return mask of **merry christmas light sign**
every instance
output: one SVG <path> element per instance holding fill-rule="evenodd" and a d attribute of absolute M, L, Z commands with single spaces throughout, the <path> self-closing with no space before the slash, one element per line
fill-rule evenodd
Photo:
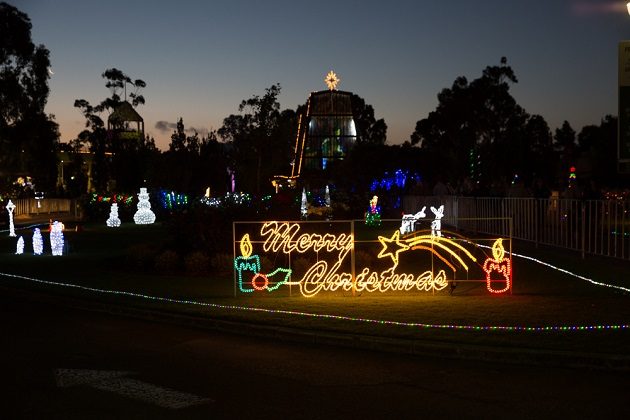
<path fill-rule="evenodd" d="M 401 230 L 397 229 L 386 235 L 377 235 L 372 242 L 372 250 L 377 250 L 371 259 L 379 269 L 369 266 L 356 268 L 354 227 L 348 232 L 322 232 L 321 227 L 333 225 L 293 222 L 270 221 L 261 223 L 258 231 L 252 230 L 238 237 L 235 230 L 235 249 L 237 244 L 241 254 L 234 258 L 235 279 L 241 292 L 248 293 L 259 291 L 273 292 L 285 286 L 297 286 L 304 297 L 312 297 L 324 292 L 380 293 L 393 292 L 439 292 L 454 282 L 471 281 L 483 281 L 488 291 L 494 294 L 509 292 L 512 286 L 512 275 L 509 255 L 502 246 L 502 239 L 495 240 L 491 256 L 486 250 L 489 246 L 482 247 L 458 235 L 437 234 L 434 225 L 431 230 L 417 231 L 407 235 L 401 235 Z M 297 259 L 308 260 L 307 255 L 314 261 L 303 274 L 296 276 L 290 262 Z M 279 262 L 277 267 L 263 267 L 269 271 L 263 272 L 260 255 L 267 255 L 266 261 Z M 414 255 L 402 257 L 413 252 L 426 253 L 430 258 L 418 258 Z"/>

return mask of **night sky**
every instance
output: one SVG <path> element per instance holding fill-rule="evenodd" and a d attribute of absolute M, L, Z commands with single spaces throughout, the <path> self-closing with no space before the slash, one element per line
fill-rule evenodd
<path fill-rule="evenodd" d="M 511 90 L 518 103 L 531 114 L 542 114 L 553 130 L 567 119 L 577 132 L 586 124 L 598 124 L 606 114 L 617 115 L 617 45 L 620 40 L 630 39 L 630 21 L 624 1 L 537 0 L 311 1 L 290 0 L 250 1 L 239 0 L 177 1 L 8 0 L 31 18 L 33 41 L 45 45 L 51 52 L 52 72 L 47 112 L 55 115 L 64 142 L 74 139 L 86 122 L 73 104 L 78 97 L 96 104 L 109 95 L 101 75 L 105 69 L 114 67 L 148 84 L 143 91 L 147 104 L 137 109 L 145 120 L 145 129 L 163 150 L 168 146 L 173 123 L 181 116 L 187 128 L 194 128 L 203 135 L 208 129 L 218 129 L 227 115 L 238 112 L 239 101 L 261 94 L 275 82 L 283 86 L 279 99 L 283 109 L 304 104 L 310 92 L 327 88 L 323 80 L 331 68 L 341 79 L 338 89 L 354 92 L 374 106 L 376 118 L 384 118 L 388 126 L 388 143 L 395 144 L 408 140 L 418 120 L 426 117 L 437 105 L 437 94 L 460 76 L 475 80 L 487 65 L 498 65 L 504 55 L 520 80 Z"/>

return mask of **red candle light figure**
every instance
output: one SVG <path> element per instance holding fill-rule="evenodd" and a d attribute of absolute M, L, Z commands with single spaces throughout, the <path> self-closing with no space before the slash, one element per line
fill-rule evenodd
<path fill-rule="evenodd" d="M 500 237 L 493 243 L 492 250 L 493 258 L 489 258 L 484 262 L 483 269 L 486 274 L 487 288 L 492 293 L 503 293 L 510 289 L 511 285 L 511 269 L 510 260 L 505 258 L 505 251 Z M 505 287 L 501 289 L 494 289 L 491 284 L 494 282 L 502 283 L 504 278 L 505 282 Z M 498 273 L 503 279 L 492 279 L 492 273 L 494 272 Z"/>

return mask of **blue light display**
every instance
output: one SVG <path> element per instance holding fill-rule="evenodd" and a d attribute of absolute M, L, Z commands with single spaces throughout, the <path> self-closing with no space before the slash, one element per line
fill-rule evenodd
<path fill-rule="evenodd" d="M 163 208 L 167 210 L 172 210 L 181 209 L 187 206 L 189 202 L 188 196 L 184 194 L 177 193 L 173 191 L 161 190 L 160 189 L 159 194 L 160 203 Z"/>
<path fill-rule="evenodd" d="M 373 180 L 371 184 L 371 191 L 383 190 L 388 191 L 392 190 L 393 187 L 401 190 L 408 186 L 412 182 L 418 182 L 421 178 L 419 174 L 415 173 L 411 173 L 407 170 L 398 169 L 392 174 L 385 172 L 383 178 Z"/>

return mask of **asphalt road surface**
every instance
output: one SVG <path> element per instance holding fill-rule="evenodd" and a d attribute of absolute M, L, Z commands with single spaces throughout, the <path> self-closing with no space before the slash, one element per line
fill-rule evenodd
<path fill-rule="evenodd" d="M 2 375 L 0 419 L 161 419 L 165 418 L 242 419 L 271 418 L 277 419 L 464 418 L 606 418 L 630 418 L 630 373 L 624 372 L 521 366 L 390 354 L 290 343 L 226 334 L 75 309 L 30 299 L 25 295 L 0 289 L 0 322 L 1 328 L 0 363 Z"/>

